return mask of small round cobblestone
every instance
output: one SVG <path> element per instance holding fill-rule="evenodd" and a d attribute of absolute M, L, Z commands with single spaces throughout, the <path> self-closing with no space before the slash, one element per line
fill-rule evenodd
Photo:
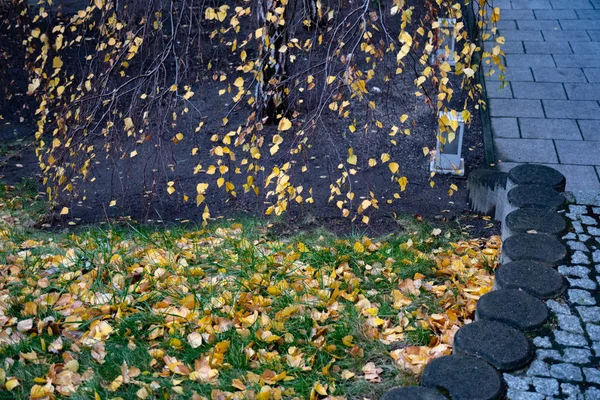
<path fill-rule="evenodd" d="M 531 361 L 534 355 L 534 350 L 532 345 L 528 338 L 520 331 L 505 324 L 493 321 L 480 320 L 464 326 L 459 329 L 454 338 L 454 351 L 458 354 L 465 354 L 481 358 L 488 362 L 500 371 L 509 371 L 517 369 L 524 366 Z"/>
<path fill-rule="evenodd" d="M 552 236 L 544 234 L 521 233 L 511 236 L 505 240 L 502 247 L 502 256 L 504 262 L 520 260 L 530 260 L 539 261 L 554 265 L 558 265 L 564 261 L 567 255 L 567 249 L 559 240 Z"/>
<path fill-rule="evenodd" d="M 523 331 L 532 331 L 541 328 L 546 322 L 548 318 L 548 310 L 545 304 L 537 298 L 521 290 L 507 289 L 503 289 L 490 292 L 481 297 L 477 304 L 477 317 L 482 320 L 496 321 L 506 324 Z"/>
<path fill-rule="evenodd" d="M 541 165 L 529 164 L 522 164 L 511 169 L 508 174 L 508 178 L 514 185 L 535 184 L 545 185 L 559 191 L 564 191 L 566 183 L 565 177 L 559 172 L 553 168 Z"/>
<path fill-rule="evenodd" d="M 545 208 L 555 210 L 559 208 L 563 205 L 565 200 L 564 196 L 560 193 L 547 186 L 539 185 L 522 185 L 511 189 L 508 193 L 507 198 L 510 205 L 517 208 L 527 208 L 531 207 L 540 208 Z"/>
<path fill-rule="evenodd" d="M 515 261 L 504 264 L 496 271 L 495 277 L 496 287 L 500 289 L 519 289 L 531 294 L 541 299 L 547 299 L 555 297 L 561 294 L 565 289 L 565 278 L 548 264 L 538 261 L 524 260 L 522 261 Z"/>
<path fill-rule="evenodd" d="M 431 388 L 414 386 L 400 387 L 394 388 L 390 390 L 383 395 L 380 400 L 446 400 L 446 397 L 436 390 Z"/>
<path fill-rule="evenodd" d="M 552 235 L 561 235 L 565 233 L 567 226 L 565 219 L 555 212 L 548 209 L 528 208 L 514 210 L 506 216 L 505 223 L 510 232 L 515 233 L 525 233 L 532 230 L 540 233 L 544 233 Z"/>
<path fill-rule="evenodd" d="M 430 362 L 425 368 L 422 377 L 422 385 L 431 388 L 443 388 L 448 392 L 453 400 L 491 400 L 502 399 L 504 395 L 504 385 L 500 374 L 488 363 L 478 358 L 465 355 L 452 355 L 438 358 Z"/>

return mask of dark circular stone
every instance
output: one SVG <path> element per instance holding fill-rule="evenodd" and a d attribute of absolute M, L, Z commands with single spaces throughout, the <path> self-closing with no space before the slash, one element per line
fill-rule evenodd
<path fill-rule="evenodd" d="M 560 172 L 547 166 L 532 164 L 522 164 L 511 169 L 508 174 L 508 178 L 516 185 L 538 184 L 550 187 L 561 192 L 565 190 L 566 179 Z"/>
<path fill-rule="evenodd" d="M 502 253 L 512 261 L 523 260 L 532 260 L 545 262 L 553 265 L 557 265 L 563 261 L 567 255 L 567 250 L 563 244 L 559 240 L 552 236 L 546 234 L 540 233 L 535 234 L 531 233 L 520 233 L 511 236 L 505 240 L 502 246 Z"/>
<path fill-rule="evenodd" d="M 507 195 L 508 201 L 510 205 L 519 208 L 533 207 L 540 208 L 546 208 L 554 210 L 561 208 L 565 201 L 564 196 L 550 187 L 542 185 L 520 185 L 510 190 Z"/>
<path fill-rule="evenodd" d="M 538 261 L 524 260 L 520 260 L 511 262 L 501 265 L 495 274 L 495 282 L 498 289 L 519 289 L 531 294 L 541 299 L 547 299 L 555 297 L 561 294 L 566 287 L 565 278 L 548 264 Z"/>
<path fill-rule="evenodd" d="M 416 386 L 408 386 L 406 387 L 400 387 L 394 388 L 386 392 L 379 400 L 446 400 L 446 397 L 436 390 L 431 388 Z"/>
<path fill-rule="evenodd" d="M 531 331 L 541 328 L 546 322 L 548 318 L 548 310 L 545 304 L 537 298 L 523 291 L 511 289 L 503 289 L 490 292 L 481 297 L 477 303 L 477 315 L 479 319 L 501 322 L 523 331 Z"/>
<path fill-rule="evenodd" d="M 482 358 L 499 370 L 504 371 L 509 371 L 517 369 L 525 365 L 530 362 L 534 355 L 533 346 L 527 337 L 520 331 L 505 324 L 493 321 L 480 320 L 461 327 L 457 332 L 454 338 L 454 351 L 458 354 L 465 354 Z"/>
<path fill-rule="evenodd" d="M 430 362 L 425 368 L 422 375 L 422 385 L 427 387 L 436 388 L 442 388 L 449 392 L 450 396 L 453 400 L 495 400 L 504 398 L 504 387 L 502 379 L 499 373 L 489 364 L 481 359 L 465 355 L 452 355 L 438 358 Z"/>
<path fill-rule="evenodd" d="M 509 230 L 513 233 L 524 233 L 531 230 L 541 233 L 546 233 L 552 235 L 561 235 L 565 233 L 567 229 L 567 225 L 565 219 L 558 214 L 549 209 L 539 208 L 524 208 L 513 211 L 506 216 L 505 223 Z"/>
<path fill-rule="evenodd" d="M 507 173 L 501 172 L 491 169 L 478 169 L 470 172 L 468 180 L 469 184 L 472 185 L 477 184 L 482 185 L 490 189 L 494 189 L 498 184 L 505 188 L 507 177 Z"/>

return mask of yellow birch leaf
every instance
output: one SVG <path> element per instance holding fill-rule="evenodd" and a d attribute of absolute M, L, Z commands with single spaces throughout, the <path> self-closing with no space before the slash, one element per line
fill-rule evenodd
<path fill-rule="evenodd" d="M 281 119 L 278 125 L 278 130 L 281 131 L 286 131 L 290 129 L 292 125 L 291 121 L 287 118 L 285 118 L 285 117 Z"/>

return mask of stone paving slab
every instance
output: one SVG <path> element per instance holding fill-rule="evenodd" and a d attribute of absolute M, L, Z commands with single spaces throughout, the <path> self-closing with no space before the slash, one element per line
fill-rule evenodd
<path fill-rule="evenodd" d="M 586 165 L 600 166 L 600 141 L 577 141 L 555 140 L 556 150 L 561 161 L 567 164 Z"/>
<path fill-rule="evenodd" d="M 552 83 L 532 82 L 513 82 L 511 85 L 513 97 L 517 99 L 567 99 L 567 94 L 564 87 L 561 85 L 557 85 Z M 583 91 L 587 91 L 587 85 L 584 85 Z"/>
<path fill-rule="evenodd" d="M 600 141 L 600 124 L 598 124 L 598 121 L 590 120 L 578 120 L 577 122 L 583 136 L 585 140 L 594 141 Z"/>
<path fill-rule="evenodd" d="M 521 138 L 520 134 L 519 125 L 517 118 L 499 118 L 491 118 L 491 124 L 492 130 L 494 137 L 499 138 Z"/>
<path fill-rule="evenodd" d="M 525 41 L 516 43 L 521 43 L 524 48 L 525 53 L 530 54 L 573 54 L 573 50 L 568 42 L 556 42 L 534 41 Z M 502 47 L 503 51 L 506 53 L 503 45 Z"/>
<path fill-rule="evenodd" d="M 585 119 L 600 119 L 600 106 L 597 101 L 559 100 L 542 100 L 546 117 L 551 118 Z M 507 102 L 512 100 L 506 100 Z"/>
<path fill-rule="evenodd" d="M 532 71 L 535 82 L 545 82 L 564 83 L 568 82 L 579 83 L 586 83 L 587 79 L 583 69 L 579 68 L 566 68 L 544 67 L 533 67 Z M 507 75 L 506 80 L 510 79 Z"/>
<path fill-rule="evenodd" d="M 544 118 L 544 111 L 540 100 L 520 99 L 490 99 L 490 112 L 491 116 L 508 117 L 535 117 Z"/>
<path fill-rule="evenodd" d="M 494 143 L 498 159 L 504 162 L 538 163 L 547 164 L 558 163 L 558 158 L 552 140 L 530 139 L 517 139 L 495 138 Z"/>
<path fill-rule="evenodd" d="M 518 121 L 522 138 L 541 139 L 556 139 L 579 140 L 583 140 L 582 134 L 576 120 L 567 119 L 537 118 L 519 118 Z"/>
<path fill-rule="evenodd" d="M 565 84 L 563 89 L 565 89 L 569 99 L 574 100 L 600 100 L 600 84 L 586 83 L 581 83 L 579 84 Z M 600 42 L 597 43 L 600 45 Z"/>

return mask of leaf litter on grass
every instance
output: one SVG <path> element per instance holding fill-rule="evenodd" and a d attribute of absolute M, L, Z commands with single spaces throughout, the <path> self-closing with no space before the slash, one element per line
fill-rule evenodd
<path fill-rule="evenodd" d="M 338 238 L 324 233 L 290 238 L 274 237 L 266 226 L 236 223 L 200 229 L 89 228 L 61 234 L 39 234 L 27 239 L 15 233 L 15 224 L 3 223 L 0 235 L 0 396 L 37 399 L 70 398 L 118 399 L 185 398 L 202 399 L 375 398 L 392 385 L 414 382 L 430 359 L 451 353 L 454 332 L 473 319 L 477 298 L 491 290 L 500 248 L 500 237 L 468 240 L 435 230 L 416 229 L 410 233 L 374 240 L 366 237 Z"/>

